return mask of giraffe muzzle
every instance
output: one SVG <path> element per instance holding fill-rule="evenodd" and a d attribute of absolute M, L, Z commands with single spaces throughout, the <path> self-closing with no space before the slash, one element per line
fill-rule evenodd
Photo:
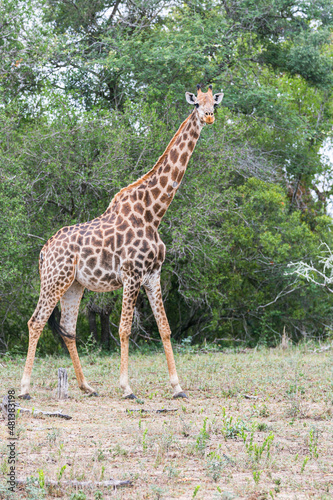
<path fill-rule="evenodd" d="M 215 117 L 211 115 L 207 116 L 205 116 L 205 122 L 208 124 L 213 124 L 215 120 Z"/>

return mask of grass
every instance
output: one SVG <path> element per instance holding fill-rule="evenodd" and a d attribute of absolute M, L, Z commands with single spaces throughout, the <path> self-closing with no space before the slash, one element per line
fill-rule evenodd
<path fill-rule="evenodd" d="M 35 478 L 36 482 L 31 482 L 11 496 L 7 495 L 5 483 L 0 481 L 0 498 L 35 499 L 49 498 L 96 499 L 227 499 L 330 499 L 333 491 L 332 456 L 333 443 L 332 422 L 333 387 L 332 382 L 333 352 L 312 353 L 312 346 L 303 345 L 283 351 L 279 349 L 250 350 L 243 353 L 227 352 L 200 353 L 179 351 L 176 355 L 176 362 L 183 389 L 189 394 L 189 401 L 172 400 L 165 359 L 162 353 L 152 355 L 130 354 L 130 377 L 133 389 L 145 404 L 122 399 L 118 384 L 120 358 L 118 354 L 107 356 L 98 353 L 93 357 L 87 354 L 80 356 L 84 372 L 89 383 L 99 391 L 99 398 L 88 398 L 79 392 L 70 359 L 66 357 L 48 357 L 36 359 L 33 373 L 31 394 L 35 399 L 21 403 L 24 407 L 55 411 L 60 409 L 74 418 L 68 421 L 50 417 L 37 418 L 21 412 L 15 422 L 20 435 L 16 444 L 17 456 L 16 472 L 18 479 Z M 106 480 L 111 479 L 131 479 L 134 486 L 115 491 L 100 487 L 81 490 L 69 487 L 48 488 L 47 480 Z M 0 361 L 1 398 L 11 386 L 18 390 L 25 359 L 4 357 Z M 68 368 L 71 399 L 59 402 L 56 398 L 57 367 Z M 0 425 L 0 463 L 2 475 L 7 474 L 6 449 L 8 434 L 6 426 Z M 125 410 L 155 410 L 164 408 L 178 411 L 161 413 Z"/>

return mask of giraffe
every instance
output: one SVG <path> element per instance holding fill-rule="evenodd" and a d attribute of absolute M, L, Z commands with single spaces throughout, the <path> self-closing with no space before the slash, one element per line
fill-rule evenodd
<path fill-rule="evenodd" d="M 94 389 L 86 382 L 77 351 L 75 337 L 76 325 L 80 302 L 85 288 L 98 292 L 111 291 L 123 287 L 122 309 L 119 330 L 121 346 L 120 384 L 124 398 L 135 398 L 128 379 L 128 351 L 134 307 L 140 288 L 144 287 L 157 323 L 164 348 L 174 398 L 188 398 L 179 383 L 170 338 L 171 332 L 163 305 L 160 281 L 161 267 L 165 258 L 165 246 L 158 233 L 159 224 L 179 187 L 203 126 L 214 122 L 214 108 L 223 100 L 223 93 L 213 94 L 211 85 L 205 94 L 197 84 L 197 95 L 185 92 L 187 102 L 195 107 L 193 111 L 184 121 L 153 168 L 139 179 L 117 193 L 104 213 L 91 221 L 64 227 L 48 240 L 40 252 L 39 265 L 41 288 L 37 306 L 28 323 L 29 333 L 29 344 L 19 397 L 29 400 L 30 380 L 38 340 L 47 321 L 52 317 L 54 308 L 60 299 L 61 315 L 59 332 L 63 337 L 72 360 L 79 387 L 87 395 L 97 395 Z"/>

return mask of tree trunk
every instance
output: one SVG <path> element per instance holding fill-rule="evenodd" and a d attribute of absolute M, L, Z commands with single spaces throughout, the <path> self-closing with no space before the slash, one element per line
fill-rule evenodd
<path fill-rule="evenodd" d="M 110 343 L 110 329 L 109 318 L 109 314 L 103 311 L 100 313 L 101 325 L 101 343 L 104 349 L 109 349 Z"/>

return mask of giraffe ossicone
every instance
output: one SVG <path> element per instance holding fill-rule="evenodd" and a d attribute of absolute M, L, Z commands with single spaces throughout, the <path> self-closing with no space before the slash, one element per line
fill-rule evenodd
<path fill-rule="evenodd" d="M 164 347 L 174 397 L 187 397 L 179 383 L 170 339 L 171 333 L 163 304 L 160 281 L 160 274 L 165 255 L 165 246 L 158 233 L 158 227 L 176 192 L 186 171 L 187 165 L 204 125 L 214 123 L 214 108 L 222 101 L 223 93 L 213 95 L 211 85 L 205 94 L 198 85 L 197 96 L 187 91 L 185 95 L 188 103 L 194 106 L 193 111 L 181 125 L 164 152 L 152 169 L 142 177 L 117 193 L 104 213 L 92 221 L 62 228 L 48 240 L 40 253 L 39 265 L 41 288 L 37 306 L 28 323 L 29 331 L 29 344 L 26 363 L 21 383 L 21 393 L 19 397 L 29 399 L 30 379 L 38 340 L 46 323 L 50 318 L 59 299 L 61 306 L 61 317 L 59 331 L 63 336 L 71 357 L 79 387 L 85 393 L 92 395 L 96 392 L 87 382 L 84 376 L 76 348 L 75 335 L 79 305 L 85 288 L 98 292 L 111 291 L 123 287 L 122 309 L 119 330 L 121 345 L 120 385 L 125 398 L 134 398 L 128 379 L 128 348 L 134 309 L 138 293 L 141 286 L 145 289 L 156 320 Z"/>

